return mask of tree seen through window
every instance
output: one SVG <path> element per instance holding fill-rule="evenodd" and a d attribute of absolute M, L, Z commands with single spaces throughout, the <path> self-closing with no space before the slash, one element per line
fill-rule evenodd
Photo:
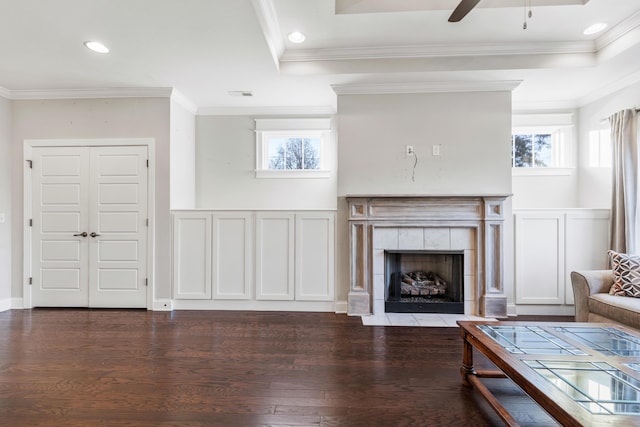
<path fill-rule="evenodd" d="M 320 147 L 321 143 L 320 138 L 306 137 L 274 137 L 269 139 L 268 144 L 269 169 L 278 170 L 315 170 L 320 169 Z"/>
<path fill-rule="evenodd" d="M 520 167 L 524 168 L 531 167 L 550 167 L 552 163 L 551 134 L 517 134 L 512 136 L 512 149 L 513 167 Z"/>

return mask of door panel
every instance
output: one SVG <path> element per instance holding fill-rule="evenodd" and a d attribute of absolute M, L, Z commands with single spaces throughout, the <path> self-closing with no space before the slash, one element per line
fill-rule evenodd
<path fill-rule="evenodd" d="M 117 151 L 110 147 L 93 147 L 91 153 L 91 168 L 89 206 L 91 233 L 97 233 L 96 237 L 89 237 L 90 259 L 89 269 L 90 275 L 90 302 L 92 307 L 146 307 L 147 290 L 146 286 L 147 190 L 147 147 L 118 147 Z"/>
<path fill-rule="evenodd" d="M 147 307 L 146 267 L 147 215 L 147 147 L 33 147 L 33 249 L 34 253 L 32 298 L 33 306 Z"/>
<path fill-rule="evenodd" d="M 32 234 L 33 261 L 32 266 L 33 283 L 32 288 L 32 306 L 84 307 L 88 305 L 88 269 L 86 268 L 88 259 L 88 238 L 73 235 L 88 230 L 88 216 L 84 213 L 88 202 L 88 187 L 81 185 L 88 173 L 88 154 L 84 149 L 39 147 L 33 149 L 32 194 L 33 223 Z"/>

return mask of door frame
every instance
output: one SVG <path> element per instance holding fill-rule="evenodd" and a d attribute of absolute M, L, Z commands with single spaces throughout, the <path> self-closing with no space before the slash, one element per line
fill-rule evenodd
<path fill-rule="evenodd" d="M 32 241 L 32 230 L 28 222 L 32 217 L 32 169 L 28 166 L 32 158 L 32 147 L 84 147 L 107 146 L 146 146 L 149 160 L 147 188 L 147 208 L 149 223 L 147 237 L 147 272 L 148 280 L 146 306 L 148 310 L 153 309 L 153 302 L 155 298 L 155 218 L 156 214 L 155 197 L 155 169 L 156 163 L 155 138 L 121 138 L 117 139 L 24 139 L 23 152 L 23 226 L 23 307 L 27 309 L 32 308 L 31 284 L 29 280 L 32 275 L 32 258 L 33 254 Z"/>

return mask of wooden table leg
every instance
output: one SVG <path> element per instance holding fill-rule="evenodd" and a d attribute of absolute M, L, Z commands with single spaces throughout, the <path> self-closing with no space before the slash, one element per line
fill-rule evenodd
<path fill-rule="evenodd" d="M 475 369 L 473 365 L 473 349 L 472 345 L 468 342 L 467 338 L 467 334 L 465 331 L 461 331 L 462 336 L 463 340 L 463 357 L 462 366 L 460 370 L 462 378 L 463 385 L 469 387 L 473 387 L 468 378 L 469 375 L 476 375 Z"/>

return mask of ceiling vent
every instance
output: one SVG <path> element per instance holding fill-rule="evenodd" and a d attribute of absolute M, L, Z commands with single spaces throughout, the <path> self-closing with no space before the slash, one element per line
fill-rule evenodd
<path fill-rule="evenodd" d="M 253 95 L 252 91 L 230 91 L 227 93 L 231 96 L 236 97 L 252 97 Z"/>

